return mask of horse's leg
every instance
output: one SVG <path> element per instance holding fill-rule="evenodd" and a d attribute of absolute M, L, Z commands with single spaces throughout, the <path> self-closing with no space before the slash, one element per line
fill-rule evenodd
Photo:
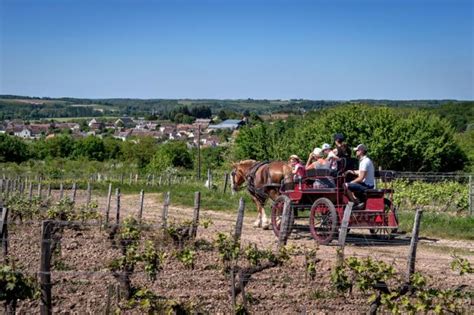
<path fill-rule="evenodd" d="M 268 220 L 268 219 L 265 212 L 264 204 L 262 204 L 259 211 L 261 212 L 262 222 L 262 228 L 265 230 L 269 229 L 271 224 L 270 220 Z"/>
<path fill-rule="evenodd" d="M 267 218 L 264 207 L 262 205 L 262 228 L 265 229 L 269 229 L 271 224 L 271 221 Z M 272 189 L 271 189 L 267 191 L 267 192 L 271 200 L 273 201 L 280 195 L 278 190 Z"/>
<path fill-rule="evenodd" d="M 255 220 L 253 226 L 256 228 L 262 227 L 262 216 L 261 207 L 259 202 L 257 198 L 253 196 L 251 196 L 257 208 L 258 214 L 256 221 Z"/>

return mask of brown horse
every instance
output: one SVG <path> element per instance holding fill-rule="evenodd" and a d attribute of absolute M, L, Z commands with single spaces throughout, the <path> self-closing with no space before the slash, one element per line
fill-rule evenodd
<path fill-rule="evenodd" d="M 268 198 L 275 200 L 280 193 L 280 187 L 283 180 L 289 176 L 291 176 L 291 168 L 285 161 L 264 162 L 260 162 L 253 160 L 244 160 L 233 164 L 232 163 L 233 169 L 231 174 L 232 186 L 232 191 L 236 191 L 241 187 L 244 182 L 247 182 L 247 188 L 258 209 L 258 218 L 254 223 L 254 227 L 262 227 L 265 229 L 269 228 L 270 223 L 266 216 L 264 208 L 265 203 Z"/>

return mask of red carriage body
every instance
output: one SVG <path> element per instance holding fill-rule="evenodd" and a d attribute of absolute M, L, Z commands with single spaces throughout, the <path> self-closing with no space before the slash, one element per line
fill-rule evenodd
<path fill-rule="evenodd" d="M 326 169 L 309 170 L 305 177 L 295 179 L 292 183 L 282 184 L 281 195 L 272 203 L 272 224 L 274 232 L 278 237 L 280 228 L 280 221 L 284 203 L 289 202 L 291 209 L 290 224 L 293 224 L 296 218 L 301 219 L 300 212 L 309 211 L 309 216 L 302 218 L 309 218 L 309 225 L 312 236 L 319 244 L 328 244 L 338 233 L 345 209 L 349 202 L 345 189 L 346 177 L 340 172 L 331 171 Z M 373 235 L 390 236 L 398 229 L 398 222 L 395 209 L 393 205 L 393 190 L 390 183 L 396 174 L 392 171 L 376 171 L 376 176 L 379 188 L 367 190 L 359 196 L 365 203 L 365 210 L 352 210 L 348 227 L 350 229 L 368 229 Z M 314 188 L 314 181 L 330 182 L 334 184 L 332 188 Z"/>

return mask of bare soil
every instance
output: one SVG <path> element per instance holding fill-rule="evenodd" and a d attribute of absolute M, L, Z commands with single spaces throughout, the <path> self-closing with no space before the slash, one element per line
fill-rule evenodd
<path fill-rule="evenodd" d="M 351 313 L 366 313 L 368 309 L 367 296 L 356 291 L 351 295 L 336 294 L 331 288 L 330 275 L 336 259 L 336 240 L 330 246 L 319 246 L 317 253 L 319 260 L 316 278 L 312 281 L 306 276 L 304 250 L 318 247 L 309 232 L 299 228 L 293 232 L 288 243 L 298 248 L 295 255 L 284 266 L 272 268 L 254 275 L 246 290 L 249 308 L 252 313 L 292 314 L 304 312 L 314 314 Z M 117 282 L 107 268 L 110 261 L 119 256 L 119 250 L 112 248 L 107 232 L 101 229 L 100 224 L 79 230 L 65 230 L 61 245 L 61 257 L 52 271 L 54 313 L 69 314 L 103 314 L 109 302 L 111 311 L 116 309 L 117 299 L 115 288 Z M 165 266 L 154 283 L 149 281 L 140 266 L 132 277 L 133 285 L 149 288 L 164 298 L 191 305 L 196 310 L 212 313 L 232 313 L 229 277 L 223 273 L 218 253 L 214 250 L 204 248 L 197 250 L 195 270 L 186 269 L 172 254 L 174 249 L 167 245 L 168 255 Z M 429 277 L 433 286 L 441 288 L 454 288 L 460 285 L 467 285 L 469 291 L 474 289 L 474 276 L 461 276 L 450 269 L 451 253 L 455 251 L 462 252 L 473 264 L 474 242 L 421 238 L 418 249 L 416 269 Z M 381 242 L 364 231 L 350 231 L 345 250 L 345 256 L 371 257 L 391 263 L 399 270 L 402 277 L 407 267 L 407 257 L 410 240 L 407 235 L 397 236 L 394 240 Z M 33 275 L 39 270 L 41 227 L 39 221 L 9 227 L 10 245 L 10 260 L 14 261 L 17 268 Z M 197 237 L 203 243 L 212 243 L 218 232 L 231 233 L 235 225 L 236 213 L 201 210 L 201 219 L 211 219 L 213 224 L 207 229 L 200 227 Z M 245 217 L 242 238 L 243 246 L 252 242 L 262 249 L 276 249 L 276 238 L 271 230 L 255 229 L 252 224 L 255 219 L 254 215 Z M 161 221 L 162 200 L 158 194 L 149 194 L 145 196 L 144 220 L 155 225 L 156 231 Z M 138 195 L 123 195 L 121 199 L 121 218 L 138 213 L 139 199 Z M 171 206 L 169 210 L 170 221 L 192 220 L 193 208 Z M 19 314 L 39 313 L 39 300 L 18 303 Z M 105 211 L 106 197 L 94 198 L 98 201 L 101 212 Z M 85 202 L 85 191 L 78 193 L 78 204 Z M 115 218 L 115 203 L 113 197 L 110 218 Z M 471 303 L 466 313 L 472 312 L 474 307 Z M 141 312 L 137 310 L 126 312 L 132 314 Z"/>

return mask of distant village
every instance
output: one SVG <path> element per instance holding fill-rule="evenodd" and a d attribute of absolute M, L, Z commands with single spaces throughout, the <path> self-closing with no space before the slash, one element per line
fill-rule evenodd
<path fill-rule="evenodd" d="M 218 134 L 226 133 L 233 137 L 239 128 L 247 123 L 246 118 L 239 120 L 228 119 L 219 123 L 213 124 L 211 119 L 197 119 L 191 124 L 178 124 L 170 122 L 165 122 L 149 121 L 142 118 L 135 119 L 130 117 L 122 117 L 112 121 L 104 122 L 94 118 L 87 122 L 87 127 L 77 122 L 28 123 L 19 120 L 5 121 L 0 124 L 0 133 L 4 133 L 25 139 L 34 140 L 44 138 L 48 139 L 56 136 L 60 133 L 66 133 L 76 138 L 91 136 L 103 137 L 109 135 L 117 139 L 124 141 L 131 139 L 136 139 L 142 137 L 151 137 L 160 142 L 164 142 L 170 140 L 179 140 L 187 142 L 189 146 L 197 146 L 198 140 L 203 147 L 213 147 L 222 145 L 227 141 L 218 136 Z"/>

